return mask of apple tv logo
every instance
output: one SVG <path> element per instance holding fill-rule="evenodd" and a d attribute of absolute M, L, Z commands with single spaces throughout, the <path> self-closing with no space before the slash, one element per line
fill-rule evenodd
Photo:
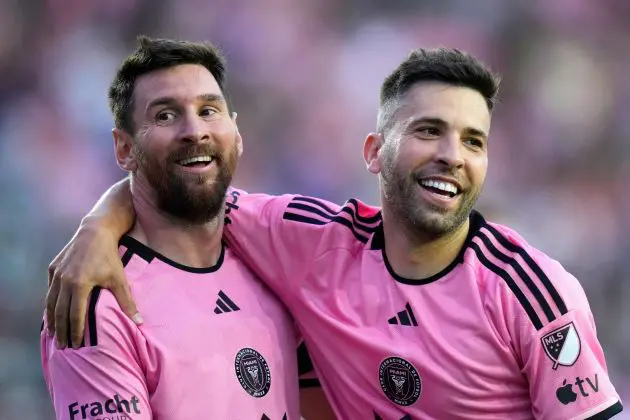
<path fill-rule="evenodd" d="M 599 392 L 598 377 L 596 373 L 594 376 L 594 383 L 588 376 L 584 381 L 581 377 L 576 377 L 575 383 L 567 383 L 567 379 L 564 380 L 561 386 L 557 389 L 556 394 L 557 397 L 560 402 L 565 405 L 575 402 L 580 394 L 583 397 L 588 397 L 590 394 L 583 384 L 587 383 L 591 391 L 595 393 Z M 573 386 L 575 385 L 579 389 L 579 394 L 574 391 Z"/>

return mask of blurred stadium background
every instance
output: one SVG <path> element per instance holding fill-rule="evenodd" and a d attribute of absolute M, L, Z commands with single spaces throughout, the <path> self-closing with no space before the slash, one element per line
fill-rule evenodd
<path fill-rule="evenodd" d="M 105 93 L 119 61 L 134 48 L 136 34 L 213 41 L 223 49 L 229 60 L 229 84 L 246 145 L 236 184 L 250 191 L 301 192 L 341 202 L 352 195 L 376 204 L 378 198 L 375 180 L 363 169 L 361 143 L 375 123 L 379 84 L 412 47 L 452 46 L 474 53 L 503 74 L 502 97 L 493 121 L 489 178 L 479 207 L 488 217 L 514 227 L 531 242 L 560 261 L 580 279 L 589 296 L 612 377 L 627 405 L 630 400 L 630 322 L 630 253 L 630 29 L 630 2 L 623 0 L 402 0 L 385 2 L 373 0 L 46 0 L 1 0 L 0 5 L 0 369 L 0 419 L 53 419 L 40 371 L 38 333 L 46 287 L 46 265 L 69 238 L 81 217 L 108 186 L 124 176 L 114 163 L 110 131 L 112 124 Z"/>

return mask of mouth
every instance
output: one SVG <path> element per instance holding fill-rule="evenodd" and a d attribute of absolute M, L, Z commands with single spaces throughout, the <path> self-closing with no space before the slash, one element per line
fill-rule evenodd
<path fill-rule="evenodd" d="M 451 181 L 438 179 L 426 178 L 418 181 L 418 184 L 424 189 L 431 193 L 446 199 L 451 199 L 462 193 L 461 192 L 461 187 L 456 183 Z"/>
<path fill-rule="evenodd" d="M 195 169 L 203 169 L 209 167 L 215 160 L 213 156 L 205 155 L 199 155 L 201 156 L 196 156 L 176 161 L 178 165 L 186 168 Z"/>

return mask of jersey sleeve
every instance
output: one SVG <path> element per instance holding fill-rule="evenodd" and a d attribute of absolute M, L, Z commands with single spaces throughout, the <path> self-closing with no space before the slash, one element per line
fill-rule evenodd
<path fill-rule="evenodd" d="M 515 338 L 516 350 L 521 360 L 523 372 L 528 382 L 533 411 L 535 419 L 608 419 L 622 411 L 621 401 L 609 377 L 603 350 L 597 336 L 595 323 L 585 294 L 579 282 L 558 263 L 541 254 L 532 253 L 533 257 L 525 257 L 523 265 L 531 268 L 530 281 L 539 283 L 539 302 L 546 302 L 546 310 L 530 311 L 529 315 L 522 309 L 522 303 L 513 297 L 510 302 L 517 307 L 513 309 L 512 334 Z M 537 322 L 532 322 L 532 313 L 538 313 Z"/>
<path fill-rule="evenodd" d="M 306 282 L 318 281 L 309 276 L 314 261 L 326 252 L 337 247 L 363 246 L 367 243 L 379 224 L 381 219 L 378 210 L 351 199 L 342 206 L 315 198 L 297 195 L 272 196 L 264 194 L 249 194 L 241 190 L 232 189 L 227 193 L 226 204 L 225 230 L 228 243 L 248 266 L 286 303 Z"/>
<path fill-rule="evenodd" d="M 86 324 L 86 332 L 82 346 L 77 349 L 57 349 L 54 337 L 50 337 L 43 328 L 40 339 L 41 360 L 45 381 L 54 406 L 57 420 L 76 420 L 110 418 L 130 418 L 142 420 L 152 419 L 145 376 L 141 367 L 142 363 L 138 350 L 138 330 L 119 309 L 110 293 L 96 288 L 91 297 Z"/>

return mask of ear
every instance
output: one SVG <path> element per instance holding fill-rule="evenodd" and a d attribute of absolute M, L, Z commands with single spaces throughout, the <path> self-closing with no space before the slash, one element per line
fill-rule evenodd
<path fill-rule="evenodd" d="M 119 167 L 125 171 L 130 172 L 135 172 L 138 166 L 133 146 L 133 136 L 123 130 L 115 128 L 112 131 L 112 135 L 114 143 L 114 148 L 116 160 Z"/>
<path fill-rule="evenodd" d="M 232 120 L 235 126 L 236 132 L 236 138 L 235 138 L 239 159 L 242 155 L 243 151 L 243 144 L 242 137 L 238 128 L 238 126 L 236 122 L 237 117 L 237 113 L 233 111 L 232 116 Z"/>
<path fill-rule="evenodd" d="M 382 168 L 380 156 L 380 151 L 384 141 L 383 137 L 381 133 L 370 133 L 365 140 L 363 148 L 363 155 L 368 171 L 374 174 L 380 173 Z"/>

